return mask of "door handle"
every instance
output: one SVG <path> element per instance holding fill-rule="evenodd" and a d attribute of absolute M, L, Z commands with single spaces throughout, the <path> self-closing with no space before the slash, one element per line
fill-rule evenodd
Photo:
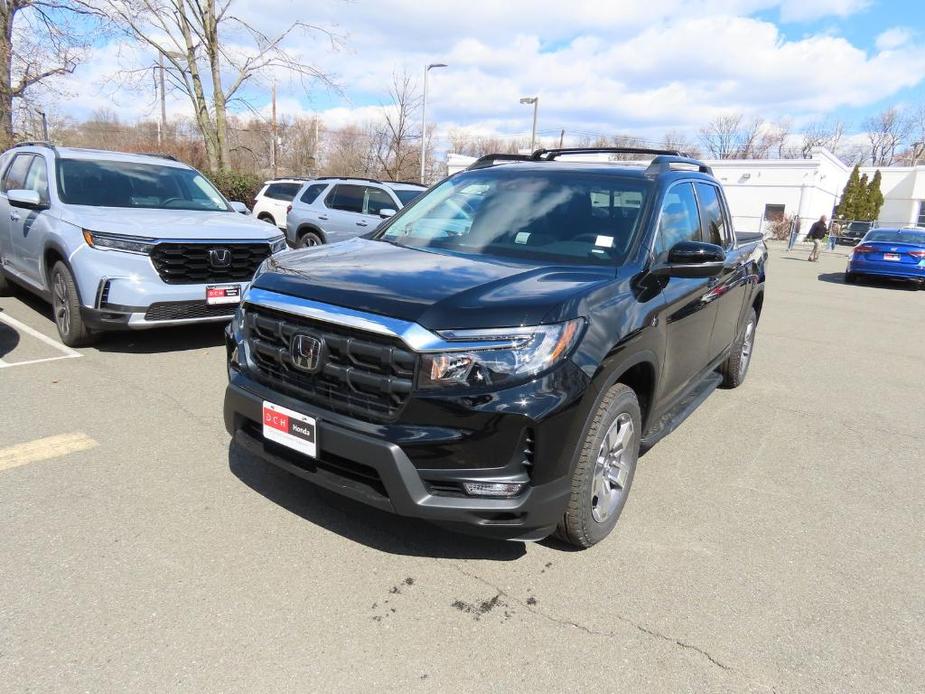
<path fill-rule="evenodd" d="M 358 226 L 364 227 L 368 226 L 368 222 L 364 221 L 357 221 L 356 224 Z"/>
<path fill-rule="evenodd" d="M 320 220 L 324 220 L 324 221 L 328 220 L 328 216 L 326 215 L 318 215 L 318 219 Z"/>
<path fill-rule="evenodd" d="M 21 218 L 19 214 L 11 211 L 10 216 L 10 220 L 13 221 L 19 221 Z"/>

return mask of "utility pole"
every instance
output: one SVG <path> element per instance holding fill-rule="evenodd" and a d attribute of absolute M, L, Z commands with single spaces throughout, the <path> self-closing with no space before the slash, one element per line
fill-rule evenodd
<path fill-rule="evenodd" d="M 318 162 L 319 140 L 319 116 L 316 114 L 313 121 L 313 147 L 312 156 L 313 168 L 316 173 L 318 170 Z"/>
<path fill-rule="evenodd" d="M 45 111 L 39 111 L 39 116 L 40 114 L 42 120 L 43 138 L 44 142 L 49 140 L 48 131 L 47 117 Z"/>
<path fill-rule="evenodd" d="M 278 135 L 277 134 L 277 120 L 276 97 L 276 83 L 274 79 L 272 87 L 272 148 L 271 152 L 273 176 L 275 179 L 278 175 L 277 148 Z"/>
<path fill-rule="evenodd" d="M 537 95 L 536 97 L 527 97 L 519 99 L 521 104 L 533 104 L 533 118 L 531 140 L 530 148 L 531 152 L 535 151 L 538 104 L 539 99 Z"/>
<path fill-rule="evenodd" d="M 163 57 L 159 52 L 158 56 L 159 78 L 160 100 L 160 120 L 158 134 L 158 146 L 161 147 L 163 139 L 166 135 L 166 126 L 167 122 L 166 117 L 165 77 L 165 71 L 163 61 Z"/>
<path fill-rule="evenodd" d="M 565 129 L 562 129 L 560 133 L 559 148 L 563 148 Z"/>
<path fill-rule="evenodd" d="M 424 73 L 421 134 L 420 171 L 420 179 L 422 184 L 425 184 L 426 135 L 427 123 L 426 119 L 427 97 L 427 83 L 428 73 L 431 69 L 447 67 L 446 64 L 437 63 L 425 65 Z"/>

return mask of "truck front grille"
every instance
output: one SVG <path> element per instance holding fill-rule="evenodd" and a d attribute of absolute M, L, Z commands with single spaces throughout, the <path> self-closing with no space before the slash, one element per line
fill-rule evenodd
<path fill-rule="evenodd" d="M 269 243 L 158 243 L 151 252 L 151 258 L 155 268 L 163 281 L 169 284 L 194 284 L 231 282 L 251 280 L 258 266 L 270 253 Z"/>
<path fill-rule="evenodd" d="M 418 356 L 397 339 L 347 327 L 292 315 L 253 305 L 245 305 L 245 336 L 256 371 L 253 375 L 259 382 L 288 395 L 331 411 L 373 422 L 393 420 L 405 405 L 412 391 Z M 292 337 L 297 334 L 305 334 L 324 342 L 317 373 L 307 373 L 294 366 L 291 351 Z"/>

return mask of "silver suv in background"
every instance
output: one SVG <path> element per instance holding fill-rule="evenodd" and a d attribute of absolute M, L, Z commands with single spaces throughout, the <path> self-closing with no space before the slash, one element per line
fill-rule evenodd
<path fill-rule="evenodd" d="M 286 226 L 287 211 L 292 201 L 308 179 L 301 177 L 287 177 L 267 180 L 254 199 L 252 215 L 260 220 L 271 223 L 285 230 Z"/>
<path fill-rule="evenodd" d="M 392 215 L 423 193 L 427 187 L 417 183 L 380 181 L 375 179 L 357 178 L 321 177 L 305 183 L 293 200 L 287 216 L 286 235 L 290 245 L 296 247 L 306 247 L 346 240 L 372 231 L 386 218 Z"/>
<path fill-rule="evenodd" d="M 242 203 L 231 203 L 198 171 L 172 158 L 55 146 L 48 143 L 23 143 L 0 155 L 0 294 L 9 289 L 10 279 L 51 302 L 56 326 L 63 342 L 71 347 L 89 343 L 100 330 L 131 329 L 197 322 L 229 320 L 259 265 L 270 255 L 286 248 L 285 239 L 277 228 L 238 213 Z"/>

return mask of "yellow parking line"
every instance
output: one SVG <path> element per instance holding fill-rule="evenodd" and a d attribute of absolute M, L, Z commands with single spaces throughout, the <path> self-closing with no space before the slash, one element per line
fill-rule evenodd
<path fill-rule="evenodd" d="M 31 463 L 67 455 L 76 452 L 91 449 L 99 445 L 95 440 L 81 432 L 75 432 L 38 439 L 10 447 L 0 449 L 0 471 Z"/>

